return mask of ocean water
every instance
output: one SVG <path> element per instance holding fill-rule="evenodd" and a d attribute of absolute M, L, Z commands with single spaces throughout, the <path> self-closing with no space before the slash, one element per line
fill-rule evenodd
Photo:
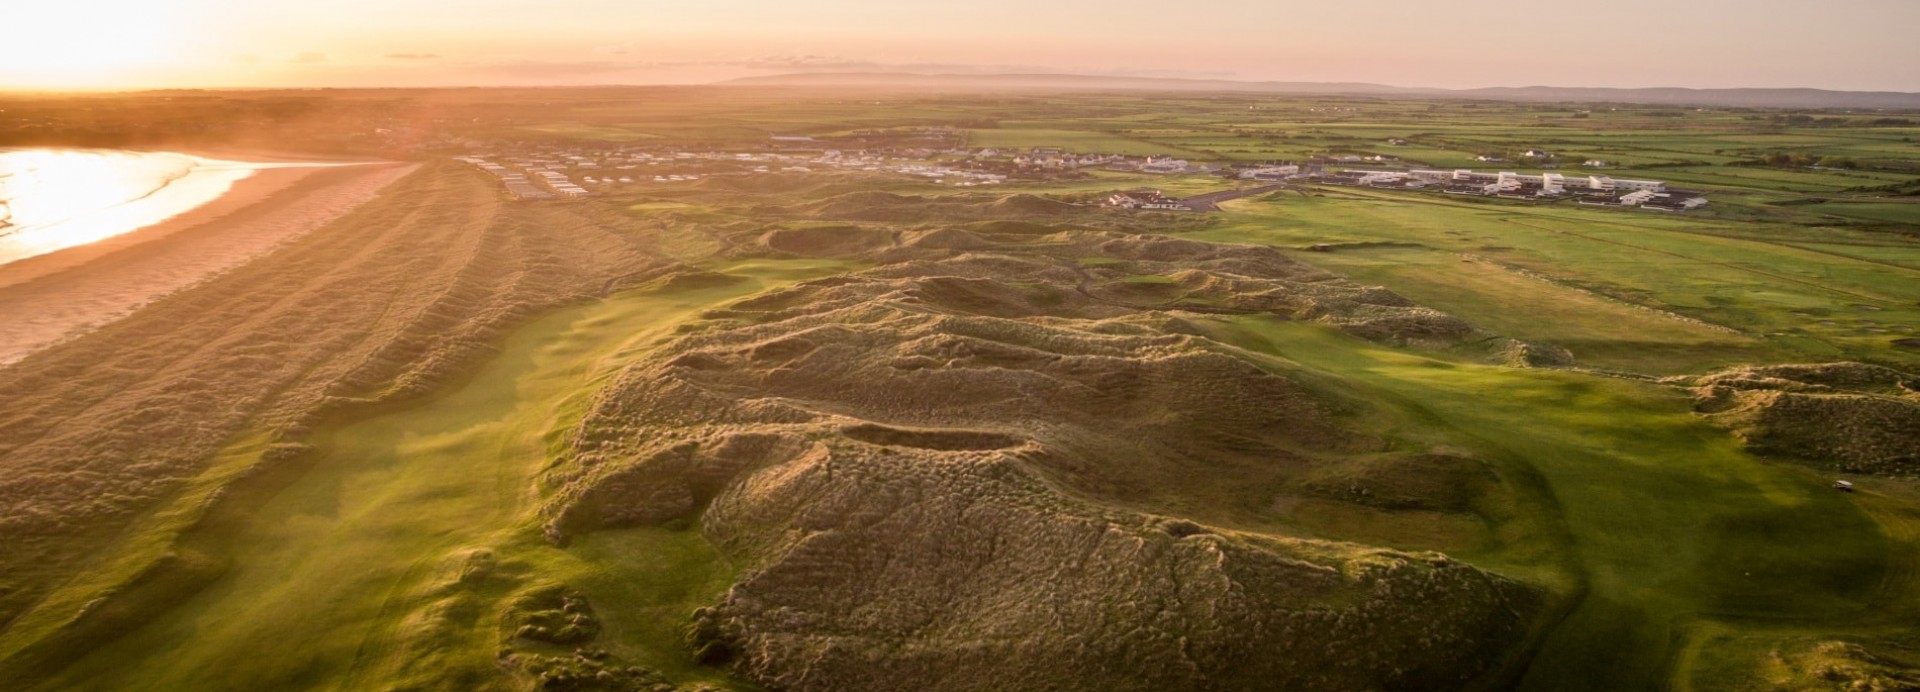
<path fill-rule="evenodd" d="M 218 198 L 235 183 L 272 164 L 224 161 L 176 153 L 83 149 L 0 149 L 0 265 L 102 240 L 156 224 Z"/>

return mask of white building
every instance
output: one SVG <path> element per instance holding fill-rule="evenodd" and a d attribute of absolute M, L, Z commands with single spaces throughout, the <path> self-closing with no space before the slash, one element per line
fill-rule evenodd
<path fill-rule="evenodd" d="M 1179 173 L 1186 172 L 1191 165 L 1189 161 L 1185 160 L 1169 158 L 1154 158 L 1150 157 L 1147 163 L 1140 166 L 1139 170 L 1143 172 L 1156 173 Z"/>
<path fill-rule="evenodd" d="M 1300 172 L 1300 167 L 1296 165 L 1279 165 L 1275 166 L 1265 166 L 1244 170 L 1238 176 L 1243 179 L 1251 179 L 1274 180 L 1296 175 Z"/>
<path fill-rule="evenodd" d="M 1175 200 L 1166 197 L 1158 190 L 1119 191 L 1108 199 L 1108 205 L 1129 209 L 1181 211 L 1191 211 L 1192 208 Z"/>

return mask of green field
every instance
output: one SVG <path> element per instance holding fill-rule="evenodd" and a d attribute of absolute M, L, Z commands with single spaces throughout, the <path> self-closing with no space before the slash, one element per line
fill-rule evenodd
<path fill-rule="evenodd" d="M 1578 361 L 1573 370 L 1516 369 L 1482 364 L 1469 355 L 1398 350 L 1345 337 L 1320 327 L 1245 318 L 1211 322 L 1213 334 L 1280 369 L 1328 379 L 1388 411 L 1381 434 L 1426 446 L 1467 450 L 1494 463 L 1519 496 L 1512 516 L 1491 525 L 1435 514 L 1360 512 L 1336 503 L 1304 504 L 1287 520 L 1294 535 L 1436 549 L 1550 588 L 1573 606 L 1543 637 L 1520 687 L 1528 690 L 1720 689 L 1818 689 L 1820 682 L 1781 671 L 1779 661 L 1816 641 L 1912 641 L 1920 530 L 1912 484 L 1863 479 L 1861 494 L 1834 494 L 1820 471 L 1752 456 L 1733 436 L 1695 415 L 1684 393 L 1640 378 L 1705 373 L 1737 365 L 1855 360 L 1915 369 L 1920 353 L 1892 342 L 1920 334 L 1920 204 L 1870 188 L 1910 183 L 1920 151 L 1913 128 L 1788 126 L 1769 113 L 1659 108 L 1259 97 L 1024 94 L 982 100 L 932 95 L 711 110 L 700 137 L 749 121 L 764 131 L 840 134 L 861 127 L 943 125 L 964 129 L 969 147 L 1034 148 L 1229 161 L 1383 154 L 1414 165 L 1531 170 L 1545 163 L 1576 174 L 1589 157 L 1608 160 L 1607 175 L 1655 178 L 1711 193 L 1712 205 L 1684 215 L 1310 186 L 1230 203 L 1210 221 L 1165 229 L 1196 240 L 1270 245 L 1295 250 L 1326 243 L 1331 252 L 1292 252 L 1298 260 L 1390 290 L 1501 335 L 1566 347 Z M 1229 184 L 1206 176 L 1155 177 L 1100 171 L 1067 179 L 1020 183 L 1005 190 L 1085 199 L 1117 188 L 1156 187 L 1175 195 L 1200 194 Z M 1848 170 L 1733 165 L 1774 153 L 1857 157 L 1867 165 Z M 1519 152 L 1537 148 L 1557 155 L 1546 162 L 1518 162 Z M 1167 285 L 1164 276 L 1128 277 L 1142 289 Z M 1505 155 L 1507 164 L 1476 163 L 1479 154 Z"/>
<path fill-rule="evenodd" d="M 531 519 L 539 498 L 531 481 L 581 414 L 596 381 L 646 353 L 697 311 L 798 279 L 844 270 L 846 265 L 819 261 L 761 262 L 715 266 L 744 279 L 724 288 L 669 292 L 640 291 L 551 315 L 519 330 L 486 365 L 448 392 L 329 426 L 313 435 L 314 449 L 247 498 L 245 515 L 215 516 L 172 550 L 224 568 L 213 585 L 101 647 L 87 647 L 60 676 L 35 686 L 47 689 L 360 689 L 415 684 L 475 689 L 501 686 L 493 654 L 503 634 L 502 605 L 510 596 L 556 582 L 579 590 L 601 608 L 613 654 L 684 680 L 727 681 L 713 669 L 698 666 L 678 641 L 687 613 L 717 596 L 734 579 L 733 569 L 694 530 L 638 529 L 597 534 L 564 551 L 547 544 Z M 258 455 L 258 444 L 235 450 Z"/>
<path fill-rule="evenodd" d="M 1177 148 L 1124 137 L 1105 132 L 1049 129 L 979 129 L 969 131 L 969 142 L 972 146 L 1023 149 L 1038 147 L 1056 147 L 1077 153 L 1100 153 L 1138 155 L 1165 155 L 1186 153 Z"/>
<path fill-rule="evenodd" d="M 1890 561 L 1920 540 L 1911 524 L 1882 525 L 1851 496 L 1832 492 L 1820 473 L 1758 461 L 1722 432 L 1691 415 L 1689 403 L 1675 391 L 1654 385 L 1567 373 L 1499 368 L 1382 348 L 1317 327 L 1242 319 L 1223 326 L 1228 340 L 1291 365 L 1304 366 L 1355 383 L 1402 413 L 1397 434 L 1466 447 L 1501 464 L 1510 478 L 1535 478 L 1552 506 L 1523 519 L 1566 531 L 1572 568 L 1586 592 L 1585 600 L 1551 634 L 1521 688 L 1543 690 L 1655 689 L 1670 685 L 1720 689 L 1712 680 L 1673 679 L 1672 657 L 1709 634 L 1764 621 L 1772 637 L 1747 646 L 1775 646 L 1778 639 L 1898 623 L 1912 608 L 1913 574 L 1891 573 Z M 1535 545 L 1511 547 L 1525 559 L 1538 559 Z M 1497 554 L 1469 556 L 1497 566 L 1504 559 Z M 1757 659 L 1765 652 L 1748 650 L 1740 654 Z M 1534 529 L 1534 541 L 1553 530 Z"/>
<path fill-rule="evenodd" d="M 1428 196 L 1340 190 L 1317 196 L 1278 196 L 1269 201 L 1237 201 L 1229 221 L 1196 237 L 1299 248 L 1322 243 L 1335 245 L 1334 252 L 1302 254 L 1303 260 L 1382 285 L 1510 335 L 1562 344 L 1589 364 L 1659 374 L 1699 372 L 1734 363 L 1850 358 L 1912 363 L 1916 355 L 1889 347 L 1887 340 L 1920 324 L 1920 273 L 1901 261 L 1913 252 L 1894 241 L 1834 249 L 1796 244 L 1824 237 L 1817 232 L 1791 228 L 1776 236 L 1705 218 L 1582 209 L 1567 205 L 1529 206 L 1463 202 Z"/>
<path fill-rule="evenodd" d="M 1832 689 L 1796 657 L 1832 641 L 1869 645 L 1893 666 L 1920 644 L 1920 484 L 1859 476 L 1860 493 L 1834 493 L 1821 461 L 1757 457 L 1732 433 L 1696 413 L 1688 392 L 1659 380 L 1754 365 L 1856 361 L 1920 372 L 1920 290 L 1920 202 L 1901 186 L 1920 177 L 1920 128 L 1869 126 L 1866 114 L 1831 127 L 1788 126 L 1784 112 L 1215 94 L 774 94 L 735 89 L 658 98 L 557 90 L 538 109 L 479 101 L 470 135 L 561 146 L 715 146 L 760 151 L 770 133 L 856 138 L 942 127 L 966 146 L 1178 157 L 1217 162 L 1381 153 L 1421 165 L 1532 170 L 1534 163 L 1476 164 L 1471 157 L 1544 148 L 1569 175 L 1588 157 L 1608 160 L 1608 175 L 1656 178 L 1711 193 L 1709 207 L 1681 214 L 1308 185 L 1228 202 L 1218 215 L 1128 214 L 1094 205 L 1113 190 L 1152 187 L 1179 198 L 1240 184 L 1212 176 L 1086 171 L 963 191 L 917 178 L 862 172 L 727 177 L 609 189 L 589 199 L 524 205 L 534 222 L 602 240 L 585 253 L 641 248 L 649 261 L 730 274 L 602 294 L 638 274 L 597 276 L 564 307 L 532 314 L 428 395 L 332 413 L 280 445 L 263 429 L 235 436 L 179 487 L 108 535 L 89 535 L 89 569 L 61 580 L 0 631 L 0 676 L 6 689 L 526 689 L 535 684 L 512 656 L 574 656 L 574 648 L 515 638 L 514 601 L 559 585 L 585 595 L 605 628 L 592 646 L 679 684 L 752 689 L 746 679 L 696 657 L 683 637 L 692 609 L 710 604 L 757 565 L 737 564 L 687 522 L 596 532 L 560 548 L 541 534 L 542 473 L 567 456 L 595 395 L 711 310 L 799 281 L 854 271 L 924 235 L 1026 248 L 1065 244 L 1080 232 L 1119 242 L 1144 234 L 1281 248 L 1287 257 L 1466 320 L 1480 341 L 1446 349 L 1387 346 L 1316 324 L 1234 312 L 1226 299 L 1156 302 L 1185 290 L 1179 275 L 1127 271 L 1102 300 L 1141 300 L 1193 327 L 1165 339 L 1212 338 L 1206 345 L 1352 400 L 1357 419 L 1391 451 L 1447 451 L 1491 463 L 1507 491 L 1497 513 L 1385 509 L 1317 497 L 1250 521 L 1252 532 L 1446 554 L 1542 588 L 1563 611 L 1541 623 L 1516 686 L 1532 691 Z M 1500 337 L 1566 348 L 1569 367 L 1497 366 L 1482 347 Z M 1766 168 L 1745 163 L 1774 152 L 1862 158 L 1857 170 Z M 1081 277 L 1128 264 L 1108 256 L 1059 261 Z M 576 257 L 554 255 L 521 270 L 556 273 Z M 753 245 L 793 230 L 793 246 Z M 986 309 L 1026 310 L 975 296 Z"/>

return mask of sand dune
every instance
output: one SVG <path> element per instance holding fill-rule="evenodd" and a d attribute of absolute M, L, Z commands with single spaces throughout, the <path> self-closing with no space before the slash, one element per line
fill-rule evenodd
<path fill-rule="evenodd" d="M 551 465 L 547 536 L 561 544 L 600 528 L 693 523 L 737 564 L 752 565 L 719 600 L 696 612 L 689 640 L 704 661 L 733 661 L 736 671 L 771 690 L 1352 690 L 1461 689 L 1501 677 L 1549 600 L 1541 589 L 1441 555 L 1235 529 L 1259 524 L 1260 508 L 1303 495 L 1376 506 L 1436 508 L 1467 515 L 1478 500 L 1506 492 L 1482 461 L 1406 451 L 1357 424 L 1371 405 L 1299 377 L 1262 368 L 1209 335 L 1206 314 L 1259 314 L 1331 324 L 1377 341 L 1457 346 L 1488 338 L 1464 321 L 1302 264 L 1273 249 L 1101 231 L 1064 231 L 1035 244 L 1023 236 L 916 230 L 897 246 L 893 229 L 818 225 L 765 233 L 733 252 L 863 256 L 879 266 L 770 291 L 713 310 L 650 358 L 633 364 L 601 393 L 575 435 L 574 454 Z M 979 205 L 983 214 L 1035 206 L 1012 197 Z"/>
<path fill-rule="evenodd" d="M 287 239 L 279 248 L 162 297 L 105 326 L 40 350 L 0 370 L 0 534 L 0 622 L 8 622 L 101 552 L 102 537 L 113 537 L 129 516 L 179 492 L 186 480 L 208 469 L 217 451 L 245 430 L 288 442 L 300 440 L 317 420 L 356 402 L 387 401 L 432 391 L 491 349 L 503 330 L 536 313 L 654 277 L 647 272 L 666 263 L 630 235 L 608 230 L 607 218 L 582 205 L 512 205 L 481 172 L 443 161 L 404 176 L 406 165 L 371 174 L 358 167 L 331 169 L 289 186 L 271 204 L 236 212 L 206 228 L 187 229 L 154 243 L 189 242 L 206 252 L 248 236 L 238 232 L 200 240 L 201 231 L 250 227 L 327 198 L 334 187 L 400 176 L 387 190 L 318 230 Z M 124 252 L 80 268 L 81 273 L 111 275 Z M 71 618 L 71 612 L 51 607 L 48 618 Z"/>
<path fill-rule="evenodd" d="M 0 324 L 0 364 L 12 363 L 34 351 L 123 316 L 150 301 L 248 261 L 285 242 L 337 219 L 416 167 L 408 164 L 381 163 L 352 166 L 266 169 L 239 183 L 221 199 L 157 225 L 96 243 L 0 266 Z"/>

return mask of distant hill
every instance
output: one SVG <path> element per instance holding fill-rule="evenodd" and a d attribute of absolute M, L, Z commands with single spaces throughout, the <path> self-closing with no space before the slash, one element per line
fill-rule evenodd
<path fill-rule="evenodd" d="M 1204 79 L 1116 77 L 1061 74 L 931 74 L 877 73 L 803 73 L 743 78 L 720 83 L 726 85 L 900 88 L 960 91 L 1023 89 L 1217 92 L 1277 94 L 1350 95 L 1457 98 L 1539 102 L 1595 102 L 1687 106 L 1890 109 L 1920 109 L 1920 93 L 1839 91 L 1805 88 L 1737 88 L 1713 89 L 1664 88 L 1502 87 L 1463 89 L 1404 87 L 1366 83 L 1248 81 Z"/>
<path fill-rule="evenodd" d="M 1445 92 L 1464 97 L 1519 101 L 1602 102 L 1698 106 L 1812 108 L 1909 109 L 1920 108 L 1920 93 L 1838 91 L 1807 88 L 1740 88 L 1718 89 L 1662 88 L 1595 88 L 1534 86 L 1530 87 L 1499 87 Z"/>

